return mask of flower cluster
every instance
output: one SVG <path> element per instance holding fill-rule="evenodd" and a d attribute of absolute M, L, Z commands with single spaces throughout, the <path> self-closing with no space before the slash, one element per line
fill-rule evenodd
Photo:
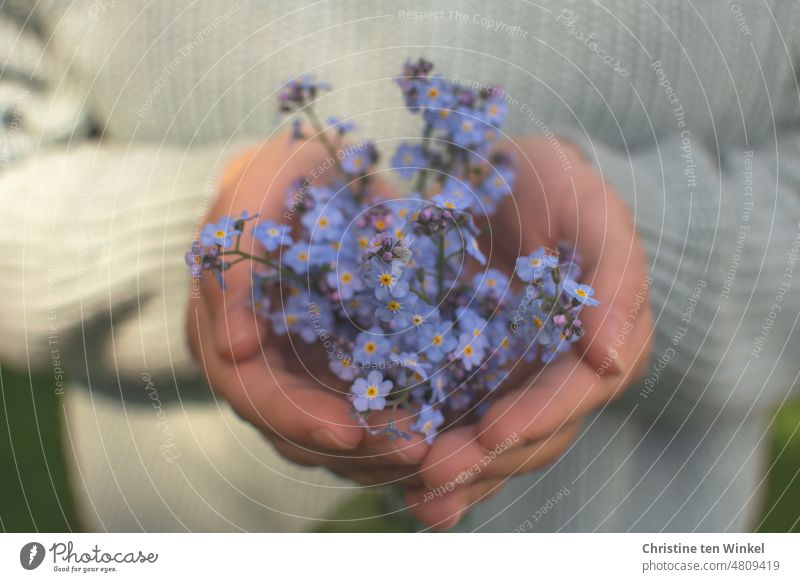
<path fill-rule="evenodd" d="M 422 60 L 406 63 L 397 81 L 409 110 L 422 116 L 422 139 L 417 143 L 402 143 L 391 158 L 391 166 L 400 178 L 412 181 L 411 194 L 391 201 L 370 194 L 371 171 L 379 159 L 375 146 L 367 141 L 336 153 L 336 178 L 323 186 L 300 180 L 287 195 L 287 200 L 296 204 L 296 222 L 291 225 L 265 220 L 250 230 L 264 252 L 253 256 L 241 250 L 240 239 L 252 216 L 226 217 L 205 227 L 186 259 L 195 277 L 209 270 L 223 285 L 225 271 L 238 261 L 251 260 L 262 266 L 253 279 L 253 305 L 278 334 L 292 334 L 309 343 L 321 343 L 328 355 L 330 370 L 348 384 L 355 416 L 365 428 L 392 436 L 405 436 L 391 420 L 376 430 L 366 420 L 372 411 L 403 408 L 417 415 L 411 428 L 431 442 L 444 424 L 446 413 L 472 408 L 500 386 L 510 366 L 520 359 L 549 362 L 582 335 L 580 309 L 597 304 L 590 287 L 580 284 L 579 258 L 570 249 L 539 249 L 517 260 L 514 279 L 486 265 L 476 221 L 492 214 L 514 184 L 513 160 L 507 155 L 495 153 L 493 147 L 507 111 L 499 90 L 475 91 L 432 73 L 432 63 Z M 305 114 L 329 152 L 334 147 L 328 136 L 351 132 L 351 124 L 334 119 L 324 128 L 313 111 L 314 99 L 328 87 L 306 76 L 290 81 L 279 95 L 281 110 Z"/>

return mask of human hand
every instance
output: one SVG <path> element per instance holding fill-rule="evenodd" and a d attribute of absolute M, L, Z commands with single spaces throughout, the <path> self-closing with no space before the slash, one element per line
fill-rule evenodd
<path fill-rule="evenodd" d="M 199 293 L 193 293 L 187 316 L 187 333 L 192 351 L 213 389 L 230 403 L 239 415 L 261 430 L 281 454 L 289 460 L 306 465 L 320 465 L 362 484 L 419 483 L 418 464 L 428 449 L 420 435 L 414 435 L 410 441 L 389 441 L 385 437 L 366 434 L 351 416 L 352 405 L 343 397 L 348 388 L 328 373 L 326 360 L 317 346 L 298 346 L 290 337 L 273 335 L 251 304 L 252 267 L 238 266 L 225 272 L 226 289 L 222 291 L 210 277 L 200 283 Z M 224 215 L 239 215 L 243 209 L 264 219 L 286 222 L 283 216 L 286 190 L 299 177 L 315 175 L 314 185 L 329 181 L 333 163 L 327 150 L 317 140 L 297 141 L 284 134 L 241 156 L 230 165 L 222 177 L 219 194 L 206 220 L 215 220 Z M 256 241 L 246 228 L 240 240 L 240 250 L 255 256 L 261 254 Z M 376 193 L 389 196 L 388 187 L 379 180 L 372 180 Z M 398 419 L 398 428 L 407 430 L 413 419 Z M 379 414 L 374 416 L 375 423 L 386 422 Z"/>
<path fill-rule="evenodd" d="M 421 464 L 421 475 L 425 486 L 407 488 L 406 501 L 415 517 L 438 530 L 454 526 L 470 506 L 498 491 L 509 477 L 542 468 L 563 454 L 579 432 L 583 417 L 617 397 L 641 372 L 649 353 L 653 319 L 646 300 L 647 280 L 645 257 L 626 204 L 573 147 L 563 144 L 564 158 L 544 138 L 524 137 L 502 147 L 517 158 L 517 176 L 513 197 L 506 200 L 490 226 L 494 232 L 503 234 L 492 239 L 502 257 L 517 257 L 543 245 L 552 249 L 562 240 L 574 246 L 581 257 L 582 282 L 592 286 L 601 305 L 581 312 L 585 334 L 575 348 L 520 382 L 507 383 L 515 388 L 491 402 L 487 411 L 478 422 L 442 432 Z"/>

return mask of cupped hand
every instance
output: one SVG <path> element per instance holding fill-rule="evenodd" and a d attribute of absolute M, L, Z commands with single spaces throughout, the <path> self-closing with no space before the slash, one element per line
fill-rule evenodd
<path fill-rule="evenodd" d="M 577 150 L 564 142 L 560 152 L 545 138 L 523 137 L 502 146 L 517 159 L 517 176 L 514 192 L 491 220 L 492 240 L 502 256 L 516 258 L 542 246 L 553 248 L 562 240 L 575 248 L 580 256 L 581 282 L 593 286 L 602 305 L 581 311 L 585 334 L 575 347 L 550 364 L 532 374 L 490 404 L 480 421 L 441 433 L 422 462 L 421 473 L 424 486 L 408 486 L 405 499 L 417 519 L 437 529 L 451 528 L 473 504 L 499 491 L 509 477 L 539 469 L 559 458 L 573 442 L 586 415 L 614 399 L 640 374 L 649 354 L 653 321 L 646 297 L 649 282 L 645 256 L 628 207 L 618 194 L 590 167 Z"/>
<path fill-rule="evenodd" d="M 324 466 L 341 475 L 363 484 L 419 483 L 419 463 L 429 448 L 417 434 L 409 441 L 389 441 L 383 436 L 372 436 L 355 422 L 350 403 L 342 396 L 346 388 L 328 374 L 326 358 L 314 358 L 320 346 L 308 346 L 290 338 L 274 336 L 251 304 L 252 267 L 243 262 L 225 272 L 226 287 L 224 292 L 211 277 L 204 278 L 197 293 L 192 294 L 187 316 L 187 333 L 192 351 L 214 391 L 225 399 L 240 416 L 261 430 L 283 456 L 296 463 Z M 233 216 L 245 211 L 276 222 L 287 222 L 284 216 L 287 188 L 300 177 L 316 176 L 312 183 L 323 183 L 330 179 L 333 162 L 327 150 L 316 140 L 295 140 L 283 134 L 244 154 L 231 163 L 222 177 L 218 196 L 206 219 L 208 223 L 224 215 Z M 260 255 L 259 245 L 246 228 L 240 242 L 240 249 L 252 255 Z M 398 428 L 407 430 L 413 419 L 398 419 Z M 381 181 L 373 180 L 376 189 L 389 189 Z"/>

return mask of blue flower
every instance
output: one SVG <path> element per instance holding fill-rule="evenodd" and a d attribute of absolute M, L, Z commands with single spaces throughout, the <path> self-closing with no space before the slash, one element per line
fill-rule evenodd
<path fill-rule="evenodd" d="M 299 242 L 292 245 L 283 255 L 283 259 L 288 266 L 295 272 L 299 274 L 305 274 L 308 270 L 309 266 L 316 266 L 333 262 L 335 259 L 336 253 L 330 246 L 309 244 L 306 242 Z"/>
<path fill-rule="evenodd" d="M 393 261 L 389 264 L 375 259 L 371 259 L 366 265 L 366 271 L 364 275 L 364 282 L 368 287 L 376 289 L 376 296 L 379 289 L 388 289 L 396 297 L 402 297 L 408 293 L 409 287 L 407 283 L 400 280 L 402 273 L 402 267 L 399 261 Z"/>
<path fill-rule="evenodd" d="M 485 125 L 478 112 L 465 108 L 459 108 L 451 118 L 450 126 L 452 131 L 453 142 L 462 147 L 469 147 L 481 142 Z"/>
<path fill-rule="evenodd" d="M 359 276 L 355 267 L 345 264 L 339 264 L 335 270 L 326 274 L 326 281 L 329 286 L 337 291 L 340 299 L 346 301 L 352 299 L 355 293 L 363 289 L 364 285 Z"/>
<path fill-rule="evenodd" d="M 340 379 L 346 381 L 351 381 L 357 377 L 359 373 L 359 369 L 355 364 L 353 360 L 350 356 L 344 356 L 340 358 L 332 358 L 329 367 L 334 374 Z"/>
<path fill-rule="evenodd" d="M 368 410 L 382 410 L 386 405 L 386 396 L 388 396 L 394 384 L 389 380 L 384 380 L 381 372 L 377 371 L 373 371 L 368 374 L 366 379 L 362 378 L 357 378 L 352 385 L 350 390 L 354 397 L 352 401 L 355 409 L 360 412 L 364 412 Z"/>
<path fill-rule="evenodd" d="M 451 387 L 452 379 L 445 369 L 441 369 L 429 378 L 429 384 L 431 388 L 431 394 L 429 400 L 429 404 L 435 404 L 444 402 L 449 394 L 447 389 Z"/>
<path fill-rule="evenodd" d="M 563 289 L 567 294 L 570 297 L 582 304 L 592 306 L 596 306 L 600 304 L 600 302 L 592 297 L 595 293 L 594 289 L 587 285 L 578 284 L 578 283 L 571 279 L 566 279 L 563 284 Z"/>
<path fill-rule="evenodd" d="M 452 109 L 444 108 L 439 109 L 426 109 L 423 115 L 424 120 L 435 129 L 449 131 L 451 126 L 454 113 Z"/>
<path fill-rule="evenodd" d="M 257 225 L 253 231 L 253 236 L 264 246 L 267 251 L 274 251 L 280 246 L 292 244 L 293 240 L 289 235 L 292 227 L 277 224 L 271 220 L 267 220 Z"/>
<path fill-rule="evenodd" d="M 497 127 L 501 126 L 505 119 L 508 111 L 508 105 L 503 98 L 499 96 L 495 98 L 487 99 L 483 107 L 483 113 L 486 121 Z"/>
<path fill-rule="evenodd" d="M 509 282 L 507 277 L 502 273 L 495 269 L 488 269 L 483 273 L 479 273 L 474 276 L 472 281 L 473 287 L 479 295 L 483 295 L 492 294 L 500 296 L 508 292 L 508 286 Z"/>
<path fill-rule="evenodd" d="M 476 346 L 485 347 L 489 341 L 486 338 L 488 328 L 487 320 L 479 316 L 477 312 L 470 308 L 458 308 L 456 312 L 458 319 L 459 330 L 464 334 L 466 334 L 473 338 Z"/>
<path fill-rule="evenodd" d="M 388 322 L 393 322 L 399 326 L 407 326 L 410 322 L 411 314 L 411 310 L 418 300 L 417 294 L 409 293 L 401 297 L 395 297 L 388 288 L 382 287 L 376 288 L 376 298 L 379 305 L 375 311 L 375 316 L 381 321 Z"/>
<path fill-rule="evenodd" d="M 336 208 L 330 205 L 317 207 L 303 216 L 301 222 L 309 230 L 309 235 L 313 240 L 328 241 L 332 241 L 340 238 L 341 234 L 339 227 L 343 221 L 343 216 Z"/>
<path fill-rule="evenodd" d="M 463 333 L 459 339 L 459 344 L 456 351 L 458 357 L 462 362 L 464 368 L 468 371 L 475 367 L 479 366 L 485 354 L 483 345 L 476 338 L 469 334 Z"/>
<path fill-rule="evenodd" d="M 378 327 L 374 327 L 369 330 L 359 333 L 356 339 L 356 346 L 354 352 L 354 356 L 358 364 L 372 364 L 381 362 L 385 356 L 389 353 L 391 346 L 389 341 Z"/>
<path fill-rule="evenodd" d="M 515 270 L 518 277 L 522 280 L 528 282 L 541 279 L 553 269 L 558 266 L 558 261 L 556 257 L 546 253 L 546 251 L 543 247 L 526 256 L 519 257 L 516 262 L 516 266 Z"/>
<path fill-rule="evenodd" d="M 230 247 L 233 243 L 233 237 L 237 236 L 240 232 L 236 230 L 235 225 L 238 219 L 227 216 L 222 216 L 217 223 L 210 223 L 205 225 L 201 233 L 201 242 L 203 246 L 221 245 L 224 249 Z"/>
<path fill-rule="evenodd" d="M 454 335 L 451 321 L 431 325 L 425 328 L 420 335 L 419 345 L 419 349 L 424 352 L 430 361 L 435 362 L 441 361 L 444 357 L 456 347 L 457 340 Z"/>
<path fill-rule="evenodd" d="M 419 333 L 421 333 L 431 325 L 439 320 L 439 312 L 437 308 L 422 302 L 417 302 L 411 310 L 409 321 L 411 328 Z"/>
<path fill-rule="evenodd" d="M 427 167 L 427 160 L 421 146 L 405 143 L 401 143 L 398 147 L 394 155 L 391 160 L 391 166 L 402 179 L 410 179 L 418 171 Z"/>
<path fill-rule="evenodd" d="M 421 410 L 419 416 L 410 429 L 423 435 L 428 445 L 432 444 L 437 432 L 438 427 L 444 423 L 444 418 L 441 412 L 431 406 L 424 406 Z"/>
<path fill-rule="evenodd" d="M 371 165 L 375 154 L 374 147 L 370 144 L 362 144 L 356 147 L 347 149 L 341 159 L 341 166 L 344 172 L 350 175 L 359 176 L 366 173 Z"/>
<path fill-rule="evenodd" d="M 482 184 L 482 188 L 493 200 L 499 200 L 510 193 L 515 180 L 515 173 L 512 168 L 500 166 L 495 168 L 487 175 Z"/>
<path fill-rule="evenodd" d="M 420 84 L 419 89 L 420 93 L 418 101 L 419 106 L 431 109 L 441 109 L 450 107 L 454 100 L 451 86 L 440 74 L 427 78 L 427 82 Z"/>

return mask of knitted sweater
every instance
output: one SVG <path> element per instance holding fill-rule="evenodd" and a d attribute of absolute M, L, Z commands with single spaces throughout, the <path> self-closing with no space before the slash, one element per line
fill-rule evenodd
<path fill-rule="evenodd" d="M 629 204 L 649 255 L 650 295 L 656 319 L 653 358 L 643 380 L 590 418 L 582 434 L 563 457 L 544 470 L 509 481 L 500 495 L 476 508 L 462 527 L 489 530 L 745 530 L 751 527 L 765 468 L 764 445 L 771 413 L 796 387 L 800 285 L 794 278 L 800 239 L 800 107 L 794 60 L 800 55 L 800 4 L 784 0 L 743 3 L 523 1 L 351 2 L 117 2 L 113 0 L 6 1 L 0 9 L 0 309 L 0 362 L 66 374 L 89 389 L 66 392 L 68 455 L 74 462 L 74 482 L 86 523 L 97 529 L 304 529 L 355 488 L 316 469 L 297 468 L 283 461 L 203 385 L 184 341 L 183 318 L 189 285 L 182 258 L 212 197 L 219 168 L 244 144 L 267 138 L 282 127 L 275 109 L 275 91 L 284 80 L 305 71 L 335 83 L 336 91 L 321 100 L 323 112 L 354 118 L 361 132 L 385 145 L 414 133 L 390 77 L 407 56 L 426 56 L 450 79 L 503 84 L 510 99 L 510 131 L 572 141 Z"/>

